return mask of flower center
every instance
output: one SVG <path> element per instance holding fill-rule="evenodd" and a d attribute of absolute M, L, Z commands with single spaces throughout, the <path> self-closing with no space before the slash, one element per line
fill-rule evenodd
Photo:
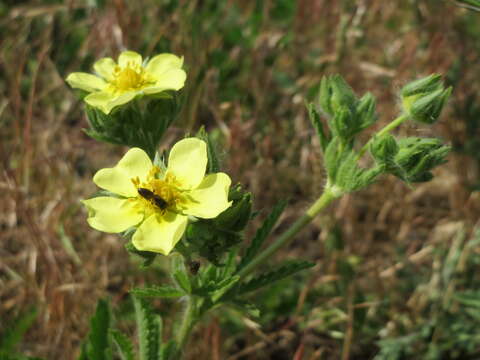
<path fill-rule="evenodd" d="M 143 207 L 148 214 L 156 212 L 157 213 L 164 214 L 168 210 L 174 212 L 180 212 L 183 204 L 187 198 L 179 187 L 174 177 L 168 174 L 162 179 L 156 178 L 156 175 L 160 173 L 160 169 L 156 167 L 153 167 L 145 182 L 141 182 L 138 178 L 131 179 L 137 189 L 138 195 L 136 199 L 141 207 Z"/>
<path fill-rule="evenodd" d="M 148 83 L 146 75 L 144 70 L 141 66 L 130 63 L 128 63 L 126 67 L 122 68 L 120 66 L 116 66 L 114 73 L 114 80 L 111 81 L 111 84 L 116 91 L 123 92 L 130 90 L 140 89 Z"/>

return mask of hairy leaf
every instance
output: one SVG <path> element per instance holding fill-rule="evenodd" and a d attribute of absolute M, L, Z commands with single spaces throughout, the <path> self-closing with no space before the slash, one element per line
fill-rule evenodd
<path fill-rule="evenodd" d="M 135 288 L 129 291 L 138 297 L 149 297 L 170 298 L 182 297 L 185 293 L 179 289 L 174 287 L 166 286 L 150 286 L 142 288 Z"/>
<path fill-rule="evenodd" d="M 264 242 L 271 232 L 285 208 L 288 202 L 284 201 L 281 201 L 274 207 L 272 211 L 265 220 L 261 226 L 257 231 L 250 245 L 247 249 L 237 269 L 237 271 L 241 270 L 244 267 L 253 260 L 253 259 L 258 253 Z"/>
<path fill-rule="evenodd" d="M 116 330 L 111 329 L 110 332 L 112 338 L 114 343 L 116 344 L 118 351 L 122 360 L 134 360 L 133 344 L 132 343 L 124 334 L 117 330 Z"/>

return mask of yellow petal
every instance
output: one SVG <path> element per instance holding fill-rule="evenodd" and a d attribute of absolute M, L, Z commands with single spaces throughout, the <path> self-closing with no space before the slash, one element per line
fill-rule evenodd
<path fill-rule="evenodd" d="M 108 81 L 110 81 L 114 79 L 114 72 L 116 64 L 115 62 L 112 58 L 106 57 L 108 58 L 103 58 L 95 62 L 93 66 L 95 71 L 101 76 Z"/>
<path fill-rule="evenodd" d="M 196 189 L 189 192 L 189 197 L 191 197 L 192 201 L 188 203 L 184 211 L 186 214 L 205 219 L 218 217 L 217 216 L 222 212 L 231 206 L 232 202 L 228 200 L 228 196 L 231 180 L 227 174 L 223 173 L 208 174 Z"/>
<path fill-rule="evenodd" d="M 143 217 L 143 213 L 138 211 L 135 207 L 133 202 L 128 200 L 111 197 L 98 197 L 82 201 L 82 203 L 89 209 L 89 216 L 87 221 L 91 227 L 100 231 L 111 233 L 118 233 L 126 230 L 142 221 Z"/>
<path fill-rule="evenodd" d="M 167 90 L 177 90 L 181 89 L 184 85 L 186 78 L 186 74 L 184 70 L 180 69 L 171 69 L 161 75 L 157 80 L 154 85 L 143 89 L 143 93 L 150 94 L 156 93 Z"/>
<path fill-rule="evenodd" d="M 149 172 L 152 168 L 152 162 L 146 153 L 141 148 L 132 148 L 123 157 L 114 168 L 107 168 L 99 170 L 95 175 L 93 179 L 94 183 L 101 188 L 126 197 L 135 197 L 139 194 L 131 179 L 138 177 L 141 182 L 145 181 Z"/>
<path fill-rule="evenodd" d="M 107 85 L 105 81 L 99 77 L 91 74 L 79 72 L 74 72 L 69 75 L 66 79 L 67 83 L 73 88 L 76 88 L 84 90 L 88 92 L 92 92 L 96 91 L 101 90 Z"/>
<path fill-rule="evenodd" d="M 163 216 L 159 216 L 158 214 L 154 214 L 147 218 L 139 227 L 132 238 L 132 243 L 138 250 L 145 251 L 150 251 L 160 253 L 167 256 L 181 238 L 186 228 L 187 222 L 187 217 L 173 213 L 168 212 Z"/>
<path fill-rule="evenodd" d="M 119 55 L 118 60 L 118 65 L 123 68 L 127 66 L 127 65 L 140 66 L 142 65 L 142 56 L 139 54 L 133 51 L 124 51 Z"/>
<path fill-rule="evenodd" d="M 104 112 L 105 114 L 109 114 L 113 108 L 124 104 L 132 100 L 138 94 L 135 92 L 126 92 L 122 94 L 118 95 L 101 91 L 103 92 L 98 92 L 92 93 L 86 96 L 84 100 L 90 105 L 94 107 L 98 108 Z"/>
<path fill-rule="evenodd" d="M 207 162 L 208 163 L 206 143 L 200 139 L 194 138 L 186 138 L 176 143 L 172 148 L 169 155 L 167 173 L 170 173 L 174 175 L 184 189 L 194 189 L 200 184 L 205 174 Z"/>
<path fill-rule="evenodd" d="M 146 66 L 146 71 L 157 78 L 161 75 L 168 70 L 173 69 L 180 69 L 183 64 L 183 59 L 173 54 L 166 53 L 160 54 L 154 57 L 150 60 Z"/>

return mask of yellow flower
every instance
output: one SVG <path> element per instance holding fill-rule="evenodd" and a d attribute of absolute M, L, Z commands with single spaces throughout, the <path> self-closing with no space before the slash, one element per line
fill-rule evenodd
<path fill-rule="evenodd" d="M 155 56 L 143 67 L 141 54 L 131 51 L 124 51 L 119 55 L 117 64 L 112 58 L 103 58 L 94 63 L 94 70 L 100 76 L 79 72 L 71 73 L 66 80 L 71 87 L 81 89 L 91 93 L 84 98 L 88 104 L 101 110 L 107 114 L 115 107 L 127 103 L 140 94 L 154 94 L 169 90 L 178 90 L 182 88 L 186 79 L 186 73 L 182 69 L 183 59 L 171 54 L 166 53 Z"/>
<path fill-rule="evenodd" d="M 196 138 L 186 138 L 176 143 L 170 151 L 167 169 L 161 169 L 153 164 L 145 152 L 138 148 L 133 148 L 128 151 L 115 167 L 98 170 L 93 179 L 96 185 L 114 194 L 119 197 L 102 196 L 82 201 L 89 210 L 88 223 L 94 228 L 103 232 L 116 233 L 122 232 L 132 227 L 137 227 L 131 241 L 138 250 L 150 251 L 168 255 L 182 236 L 186 228 L 188 216 L 208 219 L 215 217 L 232 205 L 228 200 L 228 194 L 231 181 L 226 173 L 217 173 L 205 175 L 207 163 L 207 151 L 205 142 Z"/>

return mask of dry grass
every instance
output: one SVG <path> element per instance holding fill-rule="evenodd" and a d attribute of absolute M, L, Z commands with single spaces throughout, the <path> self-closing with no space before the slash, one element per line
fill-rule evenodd
<path fill-rule="evenodd" d="M 324 73 L 341 73 L 359 94 L 371 90 L 378 98 L 382 124 L 397 113 L 396 90 L 409 79 L 434 72 L 448 75 L 455 88 L 451 106 L 432 130 L 412 125 L 400 131 L 413 135 L 439 135 L 459 149 L 480 133 L 472 134 L 463 109 L 470 96 L 477 100 L 480 86 L 478 39 L 469 34 L 469 11 L 455 7 L 453 2 L 420 1 L 414 6 L 410 2 L 358 1 L 356 7 L 345 1 L 297 0 L 291 21 L 282 20 L 274 1 L 255 2 L 223 1 L 223 8 L 210 1 L 179 1 L 181 10 L 169 12 L 175 1 L 111 1 L 100 7 L 87 6 L 85 2 L 72 0 L 61 3 L 31 0 L 19 5 L 12 1 L 0 5 L 0 190 L 0 333 L 11 320 L 33 304 L 40 308 L 40 315 L 22 343 L 23 352 L 51 359 L 76 358 L 97 298 L 107 296 L 120 305 L 133 284 L 141 284 L 147 276 L 128 257 L 119 238 L 88 229 L 80 202 L 96 190 L 90 179 L 95 170 L 114 163 L 124 150 L 90 140 L 81 132 L 86 125 L 81 105 L 63 79 L 71 71 L 88 69 L 94 58 L 116 55 L 123 47 L 151 54 L 166 49 L 185 56 L 189 76 L 187 105 L 181 118 L 165 139 L 166 146 L 187 131 L 205 124 L 210 129 L 218 128 L 225 142 L 225 169 L 254 194 L 257 209 L 267 209 L 280 199 L 288 196 L 292 203 L 283 220 L 287 225 L 323 187 L 323 172 L 318 159 L 319 146 L 306 117 L 303 102 Z M 401 247 L 416 266 L 431 266 L 434 257 L 426 249 L 451 242 L 458 228 L 469 232 L 480 214 L 478 194 L 470 189 L 479 182 L 479 164 L 471 153 L 452 153 L 447 164 L 437 171 L 435 181 L 410 189 L 390 177 L 360 193 L 345 197 L 311 225 L 281 257 L 298 256 L 313 259 L 319 263 L 310 277 L 302 296 L 319 284 L 331 281 L 339 274 L 323 245 L 328 229 L 336 223 L 342 226 L 346 245 L 344 252 L 364 258 L 355 285 L 375 291 L 380 298 L 384 292 L 398 292 L 398 299 L 403 299 L 395 270 L 402 266 L 396 254 Z M 279 349 L 293 359 L 332 359 L 339 355 L 338 343 L 312 330 L 315 324 L 300 331 L 296 325 L 302 320 L 300 315 L 280 326 L 258 329 L 249 322 L 240 347 L 223 334 L 217 320 L 212 320 L 194 337 L 191 353 L 198 359 L 280 359 Z M 263 17 L 254 28 L 257 34 L 240 34 L 238 39 L 229 39 L 228 25 L 249 29 L 248 21 L 261 13 Z M 400 301 L 391 308 L 392 315 L 404 307 Z M 238 5 L 236 14 L 231 14 L 234 4 Z M 329 299 L 330 304 L 344 299 Z"/>

